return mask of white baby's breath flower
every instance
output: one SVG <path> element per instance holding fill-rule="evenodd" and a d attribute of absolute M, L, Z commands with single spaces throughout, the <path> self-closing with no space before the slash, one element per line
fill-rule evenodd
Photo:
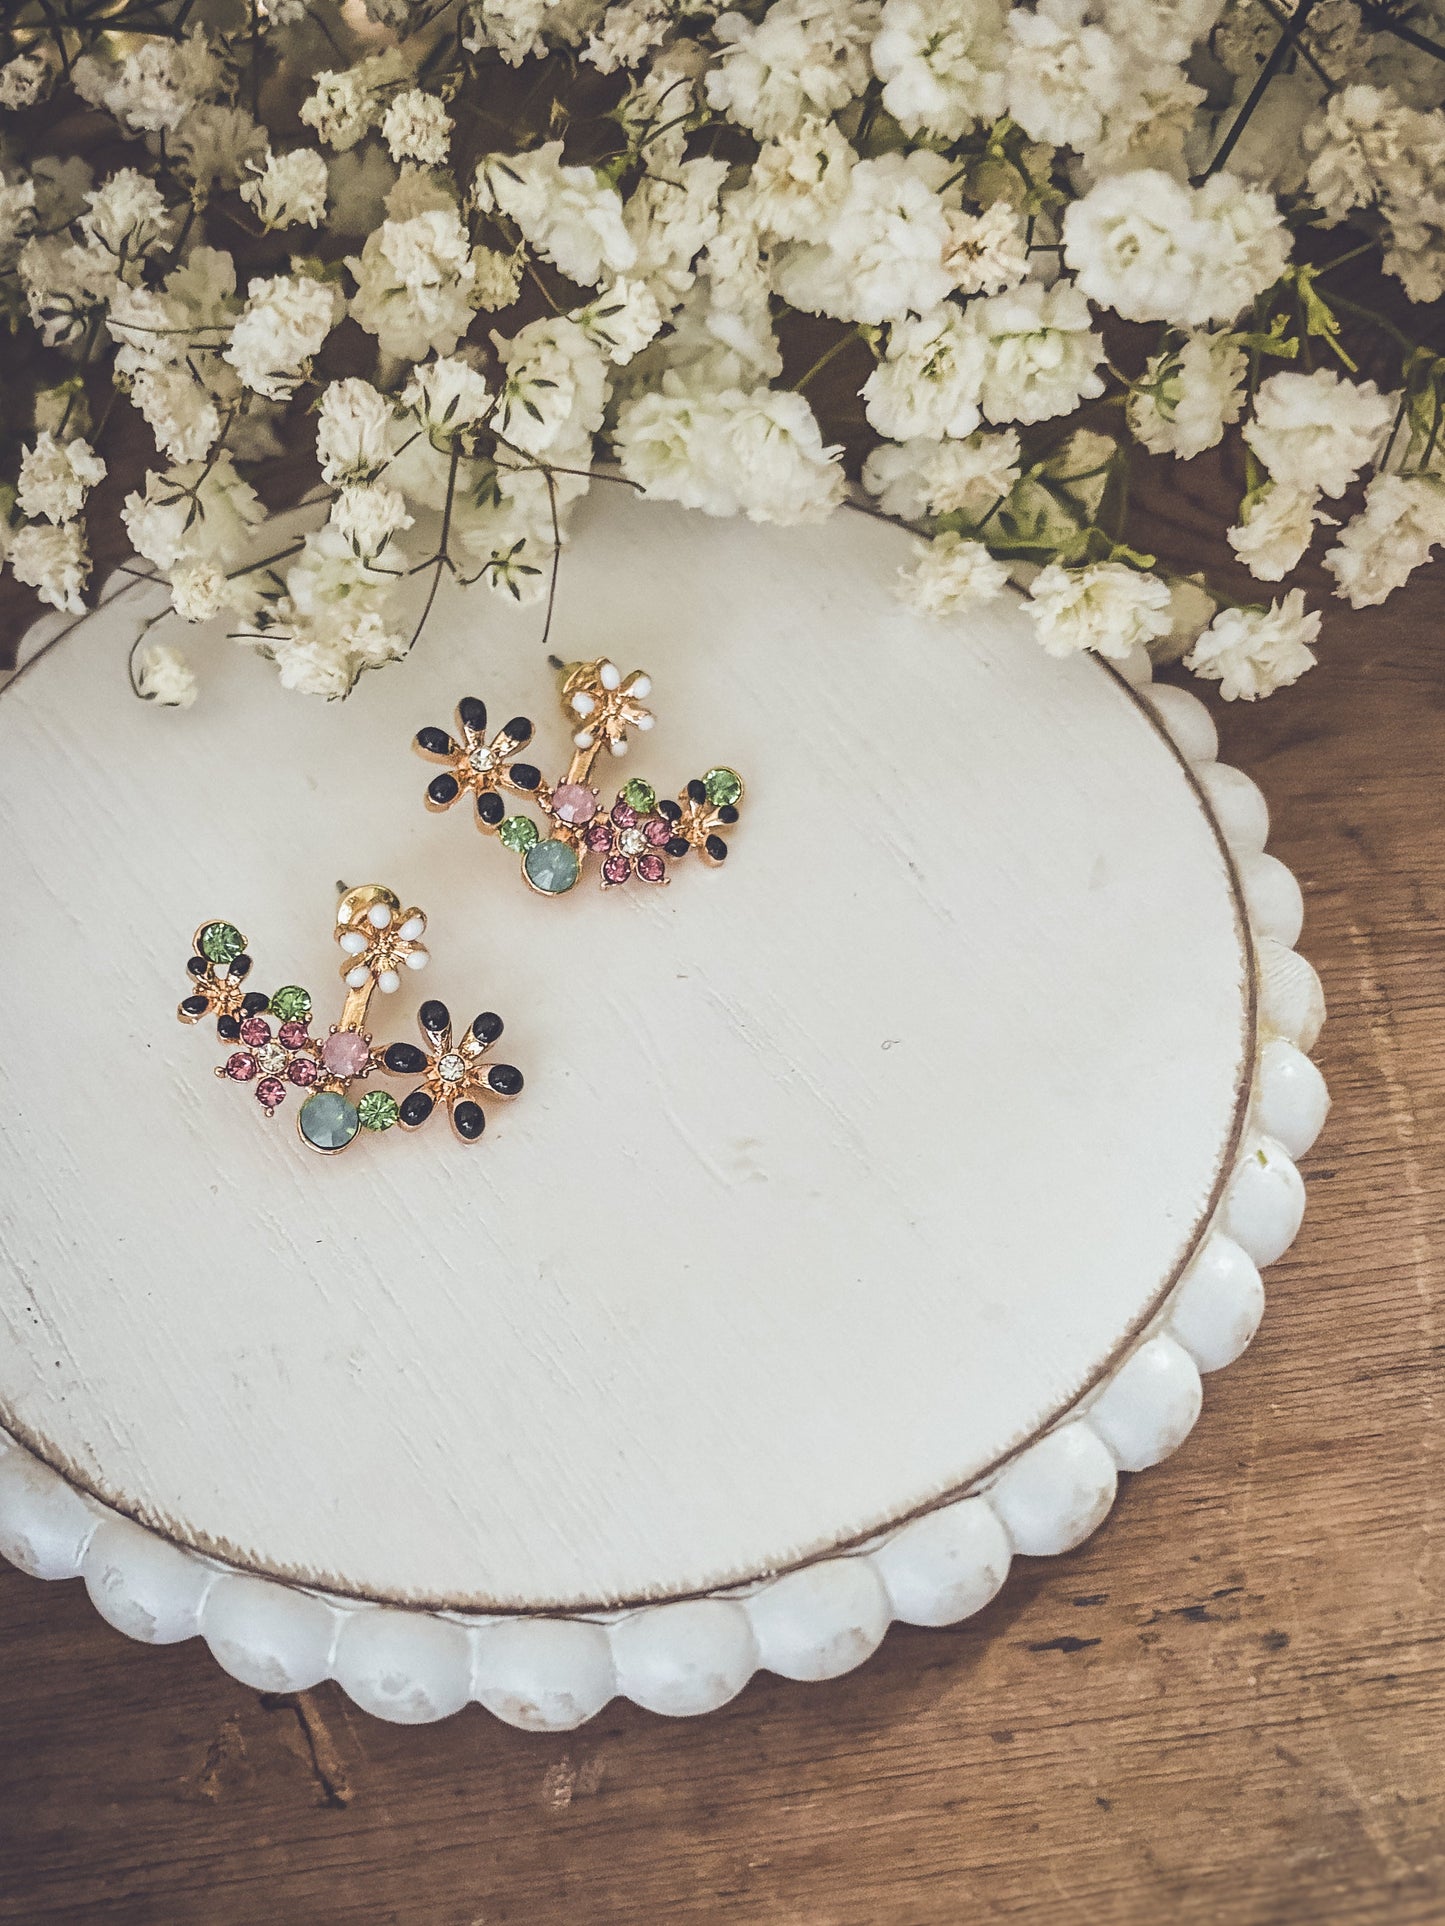
<path fill-rule="evenodd" d="M 610 5 L 591 35 L 580 57 L 605 74 L 637 67 L 647 54 L 661 42 L 671 22 L 671 0 L 619 0 L 618 4 Z"/>
<path fill-rule="evenodd" d="M 843 475 L 838 463 L 841 449 L 825 447 L 811 409 L 801 395 L 765 389 L 690 393 L 677 374 L 665 374 L 659 389 L 641 394 L 620 409 L 613 441 L 623 474 L 652 499 L 672 500 L 717 516 L 744 513 L 752 520 L 789 524 L 823 520 L 843 497 Z"/>
<path fill-rule="evenodd" d="M 8 559 L 16 580 L 35 589 L 41 601 L 64 612 L 81 613 L 84 609 L 83 593 L 91 567 L 83 523 L 77 519 L 57 526 L 42 522 L 25 524 L 15 531 L 9 545 Z"/>
<path fill-rule="evenodd" d="M 47 430 L 22 452 L 16 496 L 21 513 L 33 519 L 43 519 L 57 525 L 72 521 L 81 511 L 87 493 L 106 476 L 106 464 L 84 439 L 61 441 Z"/>
<path fill-rule="evenodd" d="M 919 613 L 931 615 L 946 614 L 999 598 L 1009 581 L 1009 565 L 992 557 L 983 543 L 947 531 L 930 540 L 913 543 L 914 567 L 900 569 L 897 593 L 905 603 Z"/>
<path fill-rule="evenodd" d="M 1227 530 L 1227 539 L 1241 562 L 1257 580 L 1279 581 L 1298 565 L 1310 543 L 1317 520 L 1322 519 L 1318 510 L 1319 492 L 1313 488 L 1300 488 L 1278 482 L 1269 484 L 1248 499 L 1239 524 Z"/>
<path fill-rule="evenodd" d="M 210 559 L 178 562 L 170 571 L 172 607 L 182 620 L 195 624 L 208 622 L 236 604 L 240 591 L 221 565 Z"/>
<path fill-rule="evenodd" d="M 253 532 L 265 515 L 262 505 L 253 488 L 239 475 L 228 452 L 205 464 L 181 464 L 162 473 L 147 471 L 144 489 L 128 496 L 120 514 L 136 553 L 167 572 L 181 562 L 209 560 L 224 568 L 237 566 L 246 559 Z"/>
<path fill-rule="evenodd" d="M 1017 5 L 1009 11 L 1007 26 L 1011 42 L 1006 65 L 1007 110 L 1031 138 L 1060 146 L 1087 148 L 1100 138 L 1105 114 L 1116 105 L 1123 91 L 1125 51 L 1119 43 L 1099 25 L 1088 24 L 1086 0 L 1041 0 L 1033 12 Z"/>
<path fill-rule="evenodd" d="M 315 90 L 299 109 L 302 123 L 313 128 L 322 142 L 342 152 L 355 146 L 375 122 L 387 90 L 411 77 L 409 62 L 399 49 L 393 47 L 366 58 L 349 69 L 324 71 L 318 75 Z"/>
<path fill-rule="evenodd" d="M 430 435 L 443 438 L 474 427 L 488 418 L 494 399 L 485 377 L 466 360 L 456 357 L 443 357 L 415 367 L 400 397 L 400 405 L 411 412 Z"/>
<path fill-rule="evenodd" d="M 1367 486 L 1364 509 L 1344 529 L 1337 544 L 1325 554 L 1324 565 L 1336 576 L 1337 593 L 1357 609 L 1380 604 L 1418 568 L 1429 562 L 1433 548 L 1445 544 L 1445 480 L 1430 475 L 1402 476 L 1379 473 Z"/>
<path fill-rule="evenodd" d="M 168 238 L 174 224 L 156 184 L 132 168 L 122 168 L 85 196 L 86 210 L 76 223 L 89 244 L 118 262 L 122 273 L 138 267 L 143 258 Z"/>
<path fill-rule="evenodd" d="M 1318 639 L 1321 619 L 1318 611 L 1307 611 L 1302 590 L 1295 589 L 1266 609 L 1222 609 L 1184 658 L 1184 665 L 1203 678 L 1219 681 L 1224 700 L 1253 700 L 1296 682 L 1317 661 L 1311 645 Z"/>
<path fill-rule="evenodd" d="M 441 167 L 446 165 L 454 122 L 441 99 L 420 89 L 412 88 L 396 94 L 387 107 L 381 122 L 381 132 L 395 162 L 413 161 L 426 166 Z"/>
<path fill-rule="evenodd" d="M 819 241 L 842 205 L 856 154 L 833 122 L 808 115 L 794 129 L 762 144 L 749 174 L 745 191 L 750 213 L 758 231 L 786 241 Z"/>
<path fill-rule="evenodd" d="M 1129 396 L 1126 413 L 1130 430 L 1149 451 L 1189 459 L 1222 441 L 1225 428 L 1238 420 L 1244 408 L 1244 380 L 1248 357 L 1229 333 L 1194 332 L 1176 347 L 1151 357 Z"/>
<path fill-rule="evenodd" d="M 966 311 L 947 303 L 918 318 L 901 321 L 891 328 L 886 354 L 862 389 L 867 420 L 878 432 L 894 440 L 967 436 L 978 426 L 985 359 L 985 344 Z"/>
<path fill-rule="evenodd" d="M 1065 263 L 1076 273 L 1079 287 L 1095 301 L 1133 320 L 1167 320 L 1185 327 L 1230 320 L 1282 273 L 1288 254 L 1288 236 L 1271 196 L 1221 173 L 1195 189 L 1156 169 L 1140 169 L 1102 179 L 1065 211 L 1062 230 Z"/>
<path fill-rule="evenodd" d="M 136 690 L 141 697 L 160 706 L 188 708 L 195 702 L 198 690 L 197 679 L 185 655 L 176 648 L 155 641 L 139 648 L 133 658 L 132 669 Z"/>
<path fill-rule="evenodd" d="M 959 209 L 948 213 L 949 237 L 942 260 L 956 291 L 964 295 L 999 293 L 1022 282 L 1028 273 L 1029 265 L 1025 225 L 1008 201 L 997 200 L 978 216 Z"/>
<path fill-rule="evenodd" d="M 882 105 L 909 135 L 928 134 L 954 141 L 971 132 L 978 122 L 991 123 L 1002 113 L 1004 102 L 1003 65 L 1007 47 L 1003 32 L 1008 10 L 1005 0 L 885 0 L 878 33 L 870 51 L 875 74 L 884 82 Z"/>
<path fill-rule="evenodd" d="M 486 247 L 477 247 L 472 252 L 473 280 L 469 298 L 473 307 L 481 312 L 494 313 L 511 306 L 518 296 L 524 266 L 518 252 L 509 253 Z"/>
<path fill-rule="evenodd" d="M 997 433 L 977 432 L 962 440 L 915 439 L 903 442 L 884 441 L 868 455 L 861 478 L 866 490 L 878 497 L 884 513 L 905 521 L 961 513 L 976 523 L 1008 496 L 1019 479 L 1020 446 L 1017 433 L 1011 429 Z"/>
<path fill-rule="evenodd" d="M 524 154 L 491 155 L 476 169 L 475 200 L 482 212 L 496 211 L 511 219 L 534 250 L 580 286 L 596 286 L 610 270 L 613 275 L 633 267 L 637 248 L 624 223 L 621 196 L 590 167 L 562 164 L 563 142 L 557 140 Z"/>
<path fill-rule="evenodd" d="M 1116 562 L 1105 562 L 1069 569 L 1055 562 L 1039 572 L 1028 593 L 1038 638 L 1048 654 L 1062 658 L 1087 649 L 1118 660 L 1170 631 L 1170 589 L 1157 577 Z"/>
<path fill-rule="evenodd" d="M 787 133 L 805 113 L 831 117 L 865 89 L 869 73 L 869 48 L 879 20 L 878 0 L 774 0 L 756 21 L 738 12 L 720 14 L 713 29 L 723 51 L 704 79 L 709 105 L 762 139 Z"/>
<path fill-rule="evenodd" d="M 289 399 L 344 309 L 344 300 L 336 286 L 304 274 L 253 279 L 249 285 L 247 303 L 233 330 L 231 341 L 221 357 L 235 368 L 245 386 L 271 399 Z"/>
<path fill-rule="evenodd" d="M 614 364 L 625 365 L 646 347 L 662 327 L 663 317 L 657 300 L 645 283 L 621 277 L 584 307 L 574 310 L 571 316 Z"/>
<path fill-rule="evenodd" d="M 666 176 L 646 175 L 625 205 L 624 219 L 636 253 L 631 276 L 644 280 L 663 306 L 672 308 L 695 280 L 697 258 L 717 233 L 721 222 L 720 193 L 728 172 L 727 163 L 703 155 L 677 163 Z"/>
<path fill-rule="evenodd" d="M 819 243 L 783 248 L 774 267 L 777 290 L 796 308 L 872 325 L 934 310 L 954 287 L 954 277 L 943 261 L 953 242 L 948 208 L 938 192 L 954 170 L 937 154 L 916 149 L 906 155 L 895 151 L 853 165 L 842 202 Z"/>
<path fill-rule="evenodd" d="M 400 491 L 383 483 L 344 484 L 333 501 L 329 520 L 358 557 L 372 562 L 379 557 L 395 535 L 412 526 L 414 520 Z"/>
<path fill-rule="evenodd" d="M 130 399 L 150 428 L 159 453 L 174 461 L 191 462 L 204 458 L 221 432 L 221 416 L 215 401 L 186 364 L 143 368 L 133 377 Z"/>
<path fill-rule="evenodd" d="M 14 57 L 0 69 L 0 110 L 21 111 L 35 104 L 48 89 L 55 70 L 48 47 L 32 47 Z"/>
<path fill-rule="evenodd" d="M 1047 290 L 1037 281 L 1026 281 L 1016 288 L 969 305 L 969 320 L 984 342 L 982 410 L 990 421 L 1031 423 L 1071 412 L 1081 401 L 1103 394 L 1104 383 L 1097 370 L 1103 356 L 1102 338 L 1092 330 L 1088 302 L 1072 281 L 1060 280 Z"/>
<path fill-rule="evenodd" d="M 316 149 L 301 147 L 279 155 L 269 151 L 263 164 L 252 163 L 253 178 L 240 185 L 240 196 L 255 210 L 265 229 L 283 228 L 304 223 L 315 229 L 326 210 L 329 176 L 326 162 Z"/>
<path fill-rule="evenodd" d="M 385 466 L 390 454 L 390 429 L 394 414 L 390 400 L 363 378 L 349 377 L 330 383 L 322 393 L 318 406 L 316 453 L 323 478 L 330 484 L 369 480 Z"/>
<path fill-rule="evenodd" d="M 1381 394 L 1373 381 L 1349 382 L 1332 370 L 1320 368 L 1309 374 L 1282 372 L 1267 378 L 1257 393 L 1253 418 L 1244 425 L 1243 436 L 1275 481 L 1297 490 L 1317 490 L 1331 499 L 1344 493 L 1364 466 L 1378 457 L 1396 407 L 1396 396 Z"/>
<path fill-rule="evenodd" d="M 472 321 L 471 291 L 475 273 L 470 238 L 454 203 L 449 201 L 404 219 L 390 218 L 369 236 L 359 257 L 347 261 L 359 285 L 350 310 L 360 325 L 375 336 L 382 351 L 405 360 L 420 360 L 430 352 L 450 355 Z"/>
<path fill-rule="evenodd" d="M 578 324 L 566 317 L 533 322 L 508 340 L 493 333 L 493 343 L 505 373 L 501 394 L 493 419 L 495 429 L 515 451 L 534 456 L 554 452 L 562 439 L 590 438 L 601 425 L 607 394 L 607 374 L 601 353 Z"/>

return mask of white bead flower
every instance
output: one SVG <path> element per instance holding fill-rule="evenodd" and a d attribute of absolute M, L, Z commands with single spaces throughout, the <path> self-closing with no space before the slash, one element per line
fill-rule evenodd
<path fill-rule="evenodd" d="M 362 989 L 372 980 L 382 993 L 391 994 L 400 988 L 403 970 L 421 971 L 429 962 L 429 953 L 421 940 L 426 930 L 426 916 L 418 909 L 395 912 L 387 903 L 377 902 L 368 909 L 361 927 L 344 930 L 337 939 L 344 954 L 355 961 L 344 967 L 344 980 L 350 989 Z M 344 904 L 339 919 L 347 920 Z"/>

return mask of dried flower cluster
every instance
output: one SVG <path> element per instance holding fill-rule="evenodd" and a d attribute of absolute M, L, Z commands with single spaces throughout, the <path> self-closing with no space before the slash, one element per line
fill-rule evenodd
<path fill-rule="evenodd" d="M 1129 541 L 1130 449 L 1186 461 L 1237 437 L 1246 478 L 1231 547 L 1261 583 L 1284 582 L 1324 528 L 1336 591 L 1357 607 L 1380 602 L 1445 542 L 1445 366 L 1416 307 L 1445 298 L 1445 51 L 1431 5 L 1316 0 L 757 0 L 732 8 L 670 0 L 16 0 L 0 40 L 0 293 L 13 334 L 0 543 L 12 575 L 59 609 L 82 609 L 91 571 L 85 503 L 97 488 L 188 624 L 216 623 L 271 658 L 287 688 L 337 698 L 416 639 L 396 610 L 405 577 L 450 572 L 523 604 L 547 596 L 570 509 L 604 465 L 647 497 L 780 524 L 821 520 L 852 494 L 920 530 L 900 592 L 922 611 L 965 609 L 1021 585 L 1048 651 L 1153 649 L 1252 699 L 1308 669 L 1320 621 L 1298 588 L 1244 607 L 1164 570 Z M 325 524 L 260 565 L 263 465 L 284 454 L 317 474 L 330 499 Z M 192 701 L 196 679 L 181 651 L 152 642 L 133 665 L 137 692 L 163 704 Z M 114 451 L 129 414 L 149 455 L 133 475 Z M 1373 274 L 1374 306 L 1345 296 L 1338 268 Z"/>

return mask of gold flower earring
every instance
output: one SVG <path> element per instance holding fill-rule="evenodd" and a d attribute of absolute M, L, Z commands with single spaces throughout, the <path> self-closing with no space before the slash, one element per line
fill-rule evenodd
<path fill-rule="evenodd" d="M 573 756 L 565 775 L 553 786 L 545 782 L 537 765 L 520 759 L 535 733 L 530 719 L 516 716 L 488 740 L 486 705 L 476 697 L 463 697 L 456 710 L 456 737 L 439 727 L 422 728 L 413 741 L 418 753 L 441 768 L 426 786 L 426 807 L 445 812 L 463 796 L 473 797 L 477 825 L 519 856 L 524 880 L 541 895 L 561 896 L 577 885 L 589 857 L 595 858 L 604 890 L 638 879 L 647 884 L 668 883 L 672 866 L 694 852 L 714 868 L 726 861 L 729 846 L 720 832 L 737 823 L 744 786 L 735 771 L 719 764 L 686 784 L 676 800 L 660 799 L 652 784 L 638 777 L 625 782 L 608 810 L 593 779 L 594 766 L 605 748 L 615 758 L 626 753 L 631 732 L 649 731 L 655 718 L 644 703 L 651 692 L 651 679 L 640 670 L 624 678 L 610 660 L 602 658 L 563 669 L 560 702 L 573 730 Z M 508 794 L 534 802 L 545 820 L 542 829 L 528 813 L 508 813 Z"/>
<path fill-rule="evenodd" d="M 484 1011 L 455 1042 L 450 1013 L 439 1000 L 423 1001 L 417 1016 L 424 1047 L 406 1043 L 374 1044 L 366 1025 L 372 995 L 395 993 L 406 974 L 426 966 L 426 915 L 416 908 L 404 909 L 395 893 L 382 885 L 365 885 L 343 892 L 333 932 L 343 953 L 345 999 L 338 1021 L 323 1038 L 312 1035 L 313 1000 L 308 990 L 291 983 L 269 994 L 244 988 L 253 966 L 241 931 L 226 921 L 207 922 L 197 930 L 188 967 L 193 987 L 177 1009 L 181 1021 L 192 1024 L 214 1015 L 218 1036 L 233 1048 L 215 1075 L 250 1087 L 268 1117 L 295 1091 L 301 1102 L 296 1125 L 303 1144 L 324 1155 L 345 1150 L 361 1133 L 419 1129 L 443 1103 L 459 1140 L 474 1143 L 486 1127 L 481 1098 L 513 1099 L 523 1088 L 523 1074 L 513 1066 L 483 1060 L 505 1027 L 499 1015 Z M 376 1072 L 412 1080 L 415 1086 L 399 1100 L 382 1088 L 369 1088 L 353 1099 L 351 1087 Z"/>

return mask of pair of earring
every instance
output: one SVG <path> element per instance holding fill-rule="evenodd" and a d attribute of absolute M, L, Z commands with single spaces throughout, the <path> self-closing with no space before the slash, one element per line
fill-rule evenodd
<path fill-rule="evenodd" d="M 365 1133 L 416 1130 L 444 1107 L 458 1140 L 473 1144 L 486 1129 L 485 1099 L 515 1099 L 525 1084 L 520 1069 L 489 1057 L 505 1026 L 495 1012 L 481 1012 L 459 1036 L 445 1003 L 428 998 L 417 1011 L 421 1043 L 375 1043 L 367 1023 L 372 996 L 397 992 L 406 976 L 427 966 L 426 915 L 380 884 L 344 890 L 334 922 L 346 995 L 339 1017 L 323 1038 L 313 1034 L 314 1001 L 306 988 L 290 983 L 268 994 L 246 988 L 253 964 L 242 931 L 222 919 L 198 927 L 188 965 L 191 984 L 177 1012 L 188 1025 L 213 1017 L 219 1038 L 230 1047 L 215 1076 L 248 1086 L 269 1117 L 295 1093 L 300 1141 L 321 1154 L 335 1155 Z M 691 781 L 672 802 L 639 777 L 625 782 L 609 807 L 592 777 L 600 755 L 624 756 L 631 732 L 651 729 L 650 679 L 640 670 L 625 678 L 605 657 L 562 670 L 561 702 L 573 730 L 571 764 L 555 785 L 522 757 L 534 734 L 530 719 L 515 717 L 488 739 L 485 704 L 463 697 L 456 710 L 456 736 L 432 726 L 418 731 L 413 747 L 441 770 L 427 782 L 426 807 L 444 812 L 464 796 L 471 797 L 478 827 L 518 855 L 526 885 L 545 897 L 570 892 L 592 860 L 607 892 L 630 882 L 667 884 L 671 866 L 695 853 L 716 868 L 729 852 L 721 831 L 737 823 L 743 788 L 735 771 L 719 764 Z M 412 1084 L 399 1098 L 379 1085 L 352 1092 L 378 1072 Z M 509 796 L 534 804 L 543 821 L 508 805 Z"/>

